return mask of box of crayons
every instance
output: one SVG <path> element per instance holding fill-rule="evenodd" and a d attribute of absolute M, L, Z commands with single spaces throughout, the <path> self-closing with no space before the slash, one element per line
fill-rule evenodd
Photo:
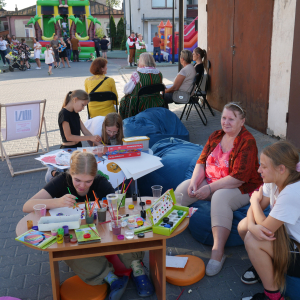
<path fill-rule="evenodd" d="M 171 189 L 166 192 L 151 205 L 151 207 L 146 210 L 148 219 L 152 225 L 153 233 L 155 233 L 168 236 L 172 234 L 174 231 L 189 213 L 189 208 L 184 206 L 177 205 L 176 200 L 173 189 Z"/>
<path fill-rule="evenodd" d="M 141 152 L 143 148 L 143 145 L 141 144 L 131 144 L 133 145 L 117 146 L 110 146 L 108 147 L 108 151 L 106 154 L 109 160 L 111 159 L 115 159 L 128 157 L 132 157 L 141 156 Z"/>

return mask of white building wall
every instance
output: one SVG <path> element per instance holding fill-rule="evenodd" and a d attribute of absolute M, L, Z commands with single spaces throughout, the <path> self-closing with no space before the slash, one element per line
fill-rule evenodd
<path fill-rule="evenodd" d="M 198 46 L 203 49 L 207 50 L 207 14 L 206 10 L 207 0 L 198 0 Z"/>
<path fill-rule="evenodd" d="M 147 45 L 149 45 L 149 50 L 147 46 L 147 51 L 152 51 L 151 42 L 152 44 L 151 35 L 151 25 L 157 26 L 163 20 L 165 23 L 168 19 L 172 24 L 172 9 L 152 9 L 152 0 L 131 0 L 131 25 L 132 31 L 137 32 L 143 34 L 143 38 Z M 126 33 L 128 37 L 130 33 L 130 12 L 129 1 L 125 1 L 126 28 Z M 175 0 L 175 18 L 179 18 L 179 0 Z M 184 1 L 184 17 L 186 17 L 186 1 Z M 176 20 L 176 29 L 178 29 L 178 23 Z M 146 21 L 143 22 L 143 14 Z"/>
<path fill-rule="evenodd" d="M 288 111 L 290 87 L 292 55 L 294 35 L 296 0 L 275 0 L 274 4 L 273 27 L 271 51 L 271 60 L 270 83 L 269 101 L 268 122 L 268 126 L 267 133 L 273 135 L 278 136 L 282 138 L 286 137 L 287 124 L 286 123 L 286 114 Z"/>

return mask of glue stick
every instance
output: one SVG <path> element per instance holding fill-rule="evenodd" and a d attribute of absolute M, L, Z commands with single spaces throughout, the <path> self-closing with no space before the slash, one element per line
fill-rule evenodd
<path fill-rule="evenodd" d="M 63 243 L 64 239 L 63 235 L 59 234 L 57 236 L 57 243 L 59 244 Z"/>

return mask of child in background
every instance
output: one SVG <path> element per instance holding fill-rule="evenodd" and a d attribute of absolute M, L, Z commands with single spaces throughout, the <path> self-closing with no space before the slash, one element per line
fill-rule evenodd
<path fill-rule="evenodd" d="M 58 123 L 62 140 L 62 144 L 60 149 L 69 148 L 73 148 L 82 147 L 82 141 L 90 141 L 98 146 L 101 141 L 100 136 L 96 135 L 92 135 L 86 128 L 80 118 L 79 114 L 89 102 L 89 96 L 85 91 L 81 90 L 75 90 L 72 92 L 71 90 L 66 96 L 62 108 L 58 116 Z M 45 177 L 45 181 L 48 182 L 55 176 L 60 172 L 51 166 L 49 167 Z M 81 132 L 85 135 L 81 136 Z"/>
<path fill-rule="evenodd" d="M 100 136 L 102 140 L 105 145 L 110 145 L 114 144 L 110 141 L 115 141 L 116 145 L 122 145 L 123 143 L 122 139 L 124 138 L 122 118 L 121 117 L 118 113 L 110 113 L 105 116 L 98 116 L 87 120 L 84 124 L 89 131 L 93 134 L 96 134 Z"/>
<path fill-rule="evenodd" d="M 88 60 L 86 61 L 91 62 L 95 60 L 94 54 L 92 53 L 90 53 L 90 56 Z"/>
<path fill-rule="evenodd" d="M 46 46 L 46 49 L 44 53 L 45 57 L 45 62 L 48 66 L 48 72 L 49 76 L 53 74 L 52 71 L 52 64 L 54 61 L 54 57 L 53 59 L 54 54 L 52 49 L 48 43 Z"/>

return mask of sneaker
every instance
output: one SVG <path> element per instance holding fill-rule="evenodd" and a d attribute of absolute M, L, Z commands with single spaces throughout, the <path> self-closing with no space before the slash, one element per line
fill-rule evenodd
<path fill-rule="evenodd" d="M 247 297 L 242 298 L 242 300 L 272 300 L 266 295 L 264 294 L 266 293 L 258 293 L 253 296 Z M 285 300 L 285 299 L 283 296 L 279 299 L 281 300 Z"/>
<path fill-rule="evenodd" d="M 6 67 L 6 64 L 2 65 L 5 67 Z"/>
<path fill-rule="evenodd" d="M 242 276 L 241 279 L 242 282 L 246 284 L 254 284 L 261 281 L 260 278 L 255 269 L 252 265 Z"/>
<path fill-rule="evenodd" d="M 42 68 L 40 67 L 35 68 L 38 70 L 39 70 Z"/>

